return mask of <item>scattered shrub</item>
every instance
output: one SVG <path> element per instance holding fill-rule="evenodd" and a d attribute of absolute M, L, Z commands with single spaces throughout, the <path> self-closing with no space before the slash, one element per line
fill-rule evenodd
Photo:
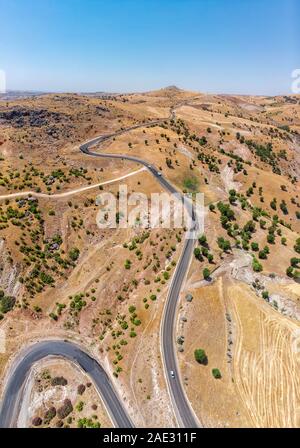
<path fill-rule="evenodd" d="M 63 376 L 59 377 L 54 377 L 51 381 L 51 385 L 54 386 L 65 386 L 69 383 L 68 382 Z"/>
<path fill-rule="evenodd" d="M 32 424 L 34 427 L 38 427 L 42 425 L 43 422 L 41 418 L 39 417 L 34 417 L 32 420 Z"/>
<path fill-rule="evenodd" d="M 205 365 L 208 363 L 208 359 L 204 349 L 196 349 L 194 352 L 194 356 L 196 361 L 200 364 Z"/>
<path fill-rule="evenodd" d="M 60 419 L 62 420 L 66 418 L 73 410 L 73 407 L 71 402 L 69 399 L 65 399 L 63 405 L 57 410 L 57 414 Z"/>
<path fill-rule="evenodd" d="M 84 393 L 86 389 L 85 385 L 81 384 L 80 384 L 77 389 L 77 391 L 79 395 L 83 395 L 83 393 Z"/>
<path fill-rule="evenodd" d="M 222 377 L 220 370 L 218 368 L 214 368 L 213 370 L 212 368 L 212 374 L 215 379 L 221 379 Z"/>
<path fill-rule="evenodd" d="M 204 268 L 203 271 L 203 277 L 206 281 L 207 280 L 209 279 L 211 274 L 209 269 L 208 268 Z"/>
<path fill-rule="evenodd" d="M 45 424 L 49 424 L 53 419 L 56 415 L 56 408 L 54 407 L 50 407 L 45 413 L 44 418 L 44 422 Z"/>

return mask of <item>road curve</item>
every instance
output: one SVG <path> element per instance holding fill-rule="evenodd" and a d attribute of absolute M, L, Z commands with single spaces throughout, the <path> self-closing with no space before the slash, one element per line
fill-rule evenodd
<path fill-rule="evenodd" d="M 175 350 L 175 329 L 176 313 L 180 292 L 187 273 L 192 256 L 195 243 L 195 235 L 193 239 L 186 239 L 182 253 L 172 280 L 165 306 L 161 327 L 161 347 L 167 383 L 177 420 L 180 426 L 188 428 L 195 428 L 201 426 L 189 402 L 182 385 Z M 144 160 L 134 156 L 117 154 L 109 154 L 89 151 L 91 147 L 104 142 L 117 135 L 111 134 L 97 137 L 87 142 L 80 146 L 80 150 L 87 155 L 102 158 L 111 158 L 124 159 L 144 165 L 164 188 L 172 194 L 179 194 L 183 200 L 183 196 L 166 180 L 155 166 Z M 139 127 L 151 126 L 162 123 L 161 121 L 139 125 L 125 129 L 116 134 L 119 135 Z M 185 202 L 187 208 L 190 215 L 194 216 L 194 209 L 189 204 Z M 170 378 L 170 371 L 174 372 L 176 378 Z M 171 117 L 174 117 L 174 110 L 171 110 Z M 194 229 L 194 235 L 197 229 Z"/>
<path fill-rule="evenodd" d="M 125 428 L 130 428 L 134 427 L 132 422 L 126 411 L 107 374 L 97 361 L 76 344 L 70 342 L 50 340 L 33 344 L 18 355 L 18 358 L 13 365 L 5 391 L 0 412 L 0 428 L 16 427 L 21 405 L 22 397 L 26 380 L 33 365 L 40 360 L 49 356 L 60 356 L 69 360 L 81 367 L 90 377 L 93 381 L 96 388 L 103 400 L 113 422 L 116 427 Z"/>

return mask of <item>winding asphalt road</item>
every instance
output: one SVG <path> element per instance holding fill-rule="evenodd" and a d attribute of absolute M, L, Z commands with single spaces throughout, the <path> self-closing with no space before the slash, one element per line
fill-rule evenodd
<path fill-rule="evenodd" d="M 193 232 L 194 238 L 186 239 L 177 268 L 172 280 L 165 306 L 161 327 L 161 347 L 166 378 L 169 390 L 177 420 L 180 426 L 187 428 L 195 428 L 201 426 L 192 408 L 184 391 L 180 376 L 175 349 L 175 331 L 176 313 L 179 295 L 189 267 L 195 245 L 196 227 L 189 229 Z M 89 151 L 91 147 L 104 142 L 117 134 L 111 134 L 98 137 L 80 146 L 80 150 L 87 155 L 96 157 L 126 159 L 138 163 L 147 167 L 147 168 L 162 186 L 166 190 L 172 194 L 180 195 L 183 201 L 183 196 L 166 180 L 155 166 L 144 160 L 134 156 L 117 154 L 109 154 Z M 194 209 L 191 204 L 185 201 L 184 203 L 188 212 L 195 220 Z M 144 124 L 120 131 L 121 134 L 146 125 Z M 172 370 L 174 373 L 174 378 L 169 374 Z M 161 124 L 160 120 L 154 124 Z M 174 114 L 173 110 L 170 115 Z"/>
<path fill-rule="evenodd" d="M 40 360 L 49 356 L 60 356 L 66 358 L 78 365 L 89 375 L 102 398 L 115 426 L 122 428 L 129 428 L 134 427 L 126 411 L 107 374 L 97 361 L 91 357 L 81 348 L 75 344 L 68 342 L 52 340 L 36 343 L 20 353 L 12 368 L 12 372 L 6 386 L 5 393 L 2 403 L 0 415 L 0 428 L 16 427 L 18 416 L 20 411 L 25 384 L 33 365 Z"/>
<path fill-rule="evenodd" d="M 5 392 L 0 412 L 0 427 L 11 427 L 15 426 L 20 407 L 25 382 L 34 363 L 50 355 L 58 355 L 71 360 L 81 366 L 91 377 L 104 401 L 114 423 L 118 427 L 134 427 L 106 373 L 98 363 L 79 347 L 69 342 L 57 341 L 47 341 L 35 344 L 29 348 L 20 361 L 14 365 Z M 184 247 L 174 275 L 171 284 L 165 306 L 161 327 L 161 348 L 168 387 L 178 424 L 183 427 L 190 428 L 196 428 L 200 425 L 192 409 L 182 386 L 175 349 L 175 333 L 176 311 L 180 292 L 190 264 L 195 242 L 195 238 L 185 239 Z M 166 120 L 162 119 L 133 126 L 115 133 L 98 137 L 88 141 L 80 146 L 80 149 L 85 155 L 102 158 L 124 159 L 138 163 L 146 167 L 163 187 L 172 194 L 179 194 L 177 190 L 172 186 L 152 164 L 135 156 L 94 152 L 90 151 L 90 148 L 111 138 L 141 127 L 155 126 Z M 190 203 L 184 202 L 189 214 L 194 217 L 194 209 Z M 174 117 L 174 109 L 171 109 L 170 119 Z M 171 371 L 175 374 L 173 379 L 170 375 Z M 194 234 L 197 229 L 193 227 Z"/>

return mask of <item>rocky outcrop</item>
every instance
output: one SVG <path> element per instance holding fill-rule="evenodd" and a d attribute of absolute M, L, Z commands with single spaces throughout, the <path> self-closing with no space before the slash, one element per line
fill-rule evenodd
<path fill-rule="evenodd" d="M 20 266 L 15 265 L 11 265 L 8 259 L 8 255 L 6 251 L 5 242 L 3 239 L 0 239 L 0 287 L 7 295 L 16 297 L 20 291 L 21 285 L 18 279 L 21 270 Z"/>

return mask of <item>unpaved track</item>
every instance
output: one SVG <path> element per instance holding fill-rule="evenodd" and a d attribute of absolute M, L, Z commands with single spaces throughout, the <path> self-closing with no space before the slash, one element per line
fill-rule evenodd
<path fill-rule="evenodd" d="M 75 189 L 66 192 L 53 194 L 39 193 L 32 191 L 13 193 L 5 195 L 0 195 L 0 200 L 10 199 L 17 198 L 32 196 L 32 197 L 52 199 L 58 199 L 68 197 L 80 193 L 94 189 L 98 187 L 106 185 L 120 181 L 140 173 L 146 169 L 142 168 L 135 171 L 117 178 L 106 181 L 99 183 L 83 187 L 79 187 Z"/>

